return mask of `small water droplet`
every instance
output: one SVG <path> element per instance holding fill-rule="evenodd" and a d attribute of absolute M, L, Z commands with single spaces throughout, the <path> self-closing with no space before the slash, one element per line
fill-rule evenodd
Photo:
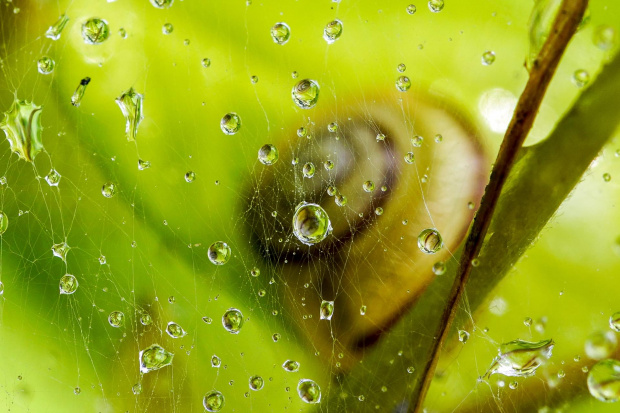
<path fill-rule="evenodd" d="M 379 207 L 375 208 L 375 213 L 377 216 L 381 216 L 382 215 L 384 211 L 382 207 Z"/>
<path fill-rule="evenodd" d="M 430 11 L 436 13 L 442 11 L 444 7 L 444 0 L 429 0 L 428 2 L 428 6 Z"/>
<path fill-rule="evenodd" d="M 615 312 L 617 313 L 612 314 L 609 319 L 609 324 L 611 329 L 617 332 L 620 332 L 620 312 Z"/>
<path fill-rule="evenodd" d="M 143 170 L 147 169 L 151 167 L 151 163 L 152 162 L 140 159 L 138 161 L 138 168 L 139 170 Z"/>
<path fill-rule="evenodd" d="M 338 192 L 336 187 L 332 185 L 331 185 L 327 187 L 326 191 L 329 196 L 335 196 L 337 193 Z"/>
<path fill-rule="evenodd" d="M 290 372 L 295 372 L 299 371 L 300 365 L 300 363 L 296 361 L 292 360 L 286 360 L 282 365 L 282 367 L 285 371 Z"/>
<path fill-rule="evenodd" d="M 217 241 L 210 245 L 207 252 L 209 260 L 216 265 L 223 265 L 227 263 L 230 258 L 232 254 L 231 248 L 228 245 L 228 244 L 222 241 Z"/>
<path fill-rule="evenodd" d="M 272 165 L 277 162 L 279 158 L 279 154 L 277 149 L 274 145 L 270 144 L 265 144 L 259 149 L 258 154 L 258 159 L 262 164 L 267 165 Z"/>
<path fill-rule="evenodd" d="M 415 14 L 415 13 L 417 10 L 416 6 L 413 4 L 409 4 L 406 9 L 407 13 L 411 15 Z"/>
<path fill-rule="evenodd" d="M 203 58 L 201 61 L 201 63 L 204 68 L 208 68 L 211 64 L 211 60 L 208 58 Z"/>
<path fill-rule="evenodd" d="M 81 392 L 81 388 L 79 387 L 75 387 L 74 389 L 74 393 L 75 395 L 79 395 Z"/>
<path fill-rule="evenodd" d="M 440 261 L 438 262 L 437 262 L 433 265 L 432 270 L 435 275 L 439 276 L 443 275 L 446 271 L 446 266 L 444 262 Z"/>
<path fill-rule="evenodd" d="M 275 342 L 277 342 L 281 339 L 281 335 L 278 333 L 274 333 L 272 336 L 272 340 Z"/>
<path fill-rule="evenodd" d="M 346 205 L 348 201 L 347 197 L 341 194 L 337 194 L 335 197 L 335 201 L 336 205 L 342 207 Z"/>
<path fill-rule="evenodd" d="M 48 185 L 53 187 L 58 186 L 61 176 L 55 169 L 51 169 L 49 173 L 45 176 L 45 179 L 48 184 Z"/>
<path fill-rule="evenodd" d="M 172 33 L 174 29 L 173 25 L 169 23 L 165 23 L 162 27 L 162 32 L 164 35 L 168 35 Z"/>
<path fill-rule="evenodd" d="M 298 382 L 297 391 L 299 396 L 305 403 L 312 404 L 320 403 L 321 397 L 321 392 L 320 388 L 317 383 L 309 379 L 303 379 Z"/>
<path fill-rule="evenodd" d="M 435 137 L 435 142 L 437 143 L 441 143 L 443 140 L 443 136 L 440 134 L 436 134 Z"/>
<path fill-rule="evenodd" d="M 414 156 L 413 152 L 407 152 L 407 153 L 404 157 L 405 162 L 408 164 L 413 164 L 415 160 L 415 156 Z"/>
<path fill-rule="evenodd" d="M 53 255 L 54 256 L 59 258 L 66 262 L 66 257 L 68 253 L 71 248 L 66 242 L 61 242 L 63 243 L 58 243 L 53 245 L 51 248 Z"/>
<path fill-rule="evenodd" d="M 140 317 L 140 323 L 145 326 L 151 325 L 153 321 L 151 316 L 147 313 L 142 313 Z"/>
<path fill-rule="evenodd" d="M 603 180 L 606 182 L 610 182 L 611 180 L 611 175 L 608 173 L 604 173 L 603 176 Z"/>
<path fill-rule="evenodd" d="M 103 196 L 107 198 L 111 198 L 116 195 L 116 186 L 114 183 L 110 182 L 106 182 L 102 187 L 101 191 Z"/>
<path fill-rule="evenodd" d="M 575 85 L 580 88 L 585 86 L 589 83 L 590 79 L 590 76 L 588 71 L 582 69 L 578 69 L 573 73 L 572 80 Z"/>
<path fill-rule="evenodd" d="M 163 368 L 171 364 L 174 356 L 174 354 L 167 351 L 158 344 L 154 344 L 139 352 L 140 372 L 146 373 Z"/>
<path fill-rule="evenodd" d="M 308 162 L 304 164 L 302 171 L 305 178 L 312 178 L 314 175 L 316 170 L 314 165 L 312 162 Z"/>
<path fill-rule="evenodd" d="M 80 82 L 73 94 L 71 98 L 71 104 L 76 107 L 80 107 L 81 101 L 85 93 L 86 88 L 92 79 L 89 77 L 84 77 Z"/>
<path fill-rule="evenodd" d="M 211 358 L 211 366 L 214 368 L 220 368 L 221 364 L 221 360 L 217 355 L 213 355 Z"/>
<path fill-rule="evenodd" d="M 251 83 L 254 84 L 258 83 L 258 76 L 254 75 L 250 77 Z"/>
<path fill-rule="evenodd" d="M 362 187 L 365 192 L 371 192 L 375 190 L 375 185 L 373 181 L 368 180 L 363 183 Z"/>
<path fill-rule="evenodd" d="M 60 280 L 59 284 L 60 294 L 64 294 L 69 295 L 74 293 L 77 289 L 79 284 L 75 276 L 69 274 L 65 274 Z"/>
<path fill-rule="evenodd" d="M 241 126 L 241 120 L 239 116 L 235 113 L 228 113 L 221 119 L 220 124 L 221 130 L 227 135 L 231 135 L 236 134 L 239 130 Z"/>
<path fill-rule="evenodd" d="M 113 327 L 118 328 L 122 327 L 124 325 L 124 321 L 125 317 L 124 313 L 120 311 L 114 311 L 109 314 L 108 319 L 109 324 Z"/>
<path fill-rule="evenodd" d="M 315 81 L 310 79 L 303 79 L 296 84 L 292 89 L 291 93 L 293 101 L 299 108 L 304 109 L 309 109 L 314 107 L 318 101 L 319 97 L 320 88 L 319 84 Z"/>
<path fill-rule="evenodd" d="M 235 308 L 231 308 L 226 311 L 222 317 L 222 324 L 226 330 L 233 334 L 238 334 L 244 323 L 242 312 Z"/>
<path fill-rule="evenodd" d="M 264 386 L 264 379 L 260 376 L 251 376 L 249 380 L 249 386 L 251 390 L 257 391 L 261 390 Z"/>
<path fill-rule="evenodd" d="M 343 25 L 341 21 L 336 19 L 326 24 L 323 33 L 323 37 L 328 44 L 331 44 L 338 40 L 342 34 L 343 30 Z"/>
<path fill-rule="evenodd" d="M 366 305 L 362 305 L 360 308 L 360 315 L 364 316 L 365 315 L 367 311 L 367 307 Z"/>
<path fill-rule="evenodd" d="M 207 324 L 211 324 L 212 322 L 212 318 L 205 316 L 206 317 L 202 317 L 202 320 Z"/>
<path fill-rule="evenodd" d="M 407 372 L 407 373 L 411 374 L 415 372 L 415 368 L 412 366 L 410 366 L 406 368 Z"/>
<path fill-rule="evenodd" d="M 81 31 L 84 42 L 91 45 L 95 45 L 99 44 L 103 42 L 108 38 L 110 33 L 108 24 L 106 20 L 98 18 L 92 18 L 84 22 L 82 26 Z"/>
<path fill-rule="evenodd" d="M 125 39 L 127 38 L 127 34 L 126 29 L 122 28 L 119 28 L 118 33 L 121 38 Z"/>
<path fill-rule="evenodd" d="M 488 66 L 492 65 L 494 62 L 496 58 L 495 53 L 494 51 L 487 50 L 482 54 L 481 61 L 483 65 Z"/>
<path fill-rule="evenodd" d="M 331 320 L 332 317 L 334 312 L 334 301 L 329 301 L 323 300 L 320 305 L 320 319 L 323 320 Z"/>
<path fill-rule="evenodd" d="M 279 22 L 274 25 L 271 29 L 271 36 L 274 42 L 279 45 L 284 45 L 289 41 L 290 37 L 290 28 L 287 24 L 283 22 Z"/>
<path fill-rule="evenodd" d="M 324 167 L 326 171 L 328 171 L 333 170 L 334 166 L 335 165 L 333 161 L 329 160 L 328 160 L 324 162 Z"/>
<path fill-rule="evenodd" d="M 464 330 L 458 330 L 458 338 L 460 342 L 465 343 L 466 343 L 470 336 L 470 333 Z"/>
<path fill-rule="evenodd" d="M 196 177 L 196 175 L 194 171 L 189 171 L 185 173 L 184 178 L 186 182 L 190 183 L 194 181 Z"/>
<path fill-rule="evenodd" d="M 617 31 L 613 26 L 602 25 L 597 27 L 594 31 L 593 36 L 593 41 L 596 47 L 604 51 L 608 51 L 615 47 L 618 39 Z"/>
<path fill-rule="evenodd" d="M 166 331 L 166 333 L 171 337 L 177 339 L 175 338 L 180 338 L 184 337 L 187 333 L 186 332 L 180 325 L 172 321 L 167 324 Z"/>
<path fill-rule="evenodd" d="M 418 246 L 421 251 L 427 254 L 433 254 L 439 251 L 443 246 L 443 241 L 441 235 L 436 229 L 430 228 L 424 230 L 419 234 L 418 239 Z"/>
<path fill-rule="evenodd" d="M 37 66 L 38 72 L 44 75 L 47 75 L 53 72 L 54 68 L 55 68 L 55 64 L 54 60 L 49 57 L 45 56 L 44 56 L 37 61 Z"/>
<path fill-rule="evenodd" d="M 617 339 L 615 334 L 611 331 L 596 331 L 588 336 L 585 342 L 585 352 L 588 357 L 594 360 L 600 360 L 609 357 L 617 347 Z"/>
<path fill-rule="evenodd" d="M 205 394 L 203 401 L 203 405 L 205 409 L 209 412 L 218 412 L 224 407 L 225 403 L 225 399 L 222 393 L 218 391 L 214 390 Z"/>
<path fill-rule="evenodd" d="M 409 77 L 403 75 L 398 77 L 395 83 L 396 89 L 402 92 L 405 92 L 409 90 L 411 86 L 411 82 L 409 78 Z"/>
<path fill-rule="evenodd" d="M 48 39 L 57 40 L 60 38 L 62 32 L 70 18 L 63 13 L 54 24 L 48 28 L 45 35 Z"/>

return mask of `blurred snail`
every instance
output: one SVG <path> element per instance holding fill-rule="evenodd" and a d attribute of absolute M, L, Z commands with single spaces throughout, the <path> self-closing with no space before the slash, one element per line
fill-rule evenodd
<path fill-rule="evenodd" d="M 334 108 L 317 106 L 310 116 L 310 121 L 295 133 L 298 124 L 273 143 L 280 153 L 278 162 L 258 169 L 248 210 L 252 217 L 247 221 L 263 257 L 274 265 L 284 285 L 285 306 L 291 317 L 305 320 L 299 324 L 315 348 L 345 371 L 360 357 L 364 348 L 373 344 L 410 307 L 434 278 L 433 265 L 448 260 L 464 238 L 474 212 L 467 204 L 479 204 L 489 167 L 477 138 L 476 129 L 459 112 L 426 96 L 398 93 L 399 99 L 350 99 L 351 105 L 339 105 L 336 118 Z M 330 228 L 321 227 L 306 216 L 292 218 L 300 205 L 316 205 L 328 215 Z M 324 229 L 316 244 L 296 236 L 294 225 L 304 225 L 305 232 Z M 332 321 L 320 320 L 319 309 L 323 300 L 335 301 Z M 434 231 L 423 233 L 420 246 L 418 236 L 428 228 Z"/>

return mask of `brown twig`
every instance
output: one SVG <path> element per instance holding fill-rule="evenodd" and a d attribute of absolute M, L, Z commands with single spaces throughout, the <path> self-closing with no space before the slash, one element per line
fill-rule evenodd
<path fill-rule="evenodd" d="M 456 314 L 457 306 L 461 299 L 472 268 L 472 260 L 476 258 L 481 248 L 503 186 L 521 147 L 531 128 L 545 93 L 560 60 L 569 42 L 583 18 L 589 0 L 563 0 L 548 37 L 531 68 L 528 81 L 518 103 L 502 143 L 480 206 L 465 244 L 455 279 L 446 301 L 446 306 L 441 317 L 429 357 L 422 371 L 421 379 L 413 390 L 412 411 L 418 413 L 422 410 L 423 404 L 435 371 L 441 349 L 447 337 Z"/>

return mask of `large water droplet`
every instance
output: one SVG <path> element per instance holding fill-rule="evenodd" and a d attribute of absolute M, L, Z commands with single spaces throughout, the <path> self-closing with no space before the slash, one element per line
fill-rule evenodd
<path fill-rule="evenodd" d="M 441 249 L 443 245 L 443 241 L 441 235 L 436 229 L 430 228 L 424 230 L 419 234 L 418 239 L 418 246 L 421 251 L 427 254 L 433 254 L 437 252 Z"/>
<path fill-rule="evenodd" d="M 65 274 L 60 280 L 59 284 L 60 294 L 65 294 L 69 295 L 74 293 L 77 289 L 79 284 L 75 276 L 69 274 Z"/>
<path fill-rule="evenodd" d="M 4 113 L 3 119 L 0 123 L 0 128 L 4 131 L 9 142 L 11 151 L 16 154 L 21 159 L 31 162 L 35 157 L 43 148 L 41 135 L 42 131 L 40 119 L 42 108 L 31 102 L 16 99 L 13 103 L 8 111 Z"/>
<path fill-rule="evenodd" d="M 320 88 L 318 83 L 316 81 L 309 79 L 304 79 L 297 83 L 293 88 L 291 93 L 294 103 L 299 107 L 303 109 L 309 109 L 314 107 L 318 101 Z"/>
<path fill-rule="evenodd" d="M 223 408 L 225 403 L 225 399 L 222 393 L 218 391 L 214 390 L 209 392 L 204 396 L 203 401 L 203 405 L 205 409 L 209 412 L 218 412 Z"/>
<path fill-rule="evenodd" d="M 249 386 L 251 390 L 257 391 L 261 390 L 264 386 L 264 379 L 260 376 L 251 376 L 249 380 Z"/>
<path fill-rule="evenodd" d="M 45 35 L 48 39 L 57 40 L 60 38 L 62 32 L 70 18 L 63 13 L 54 24 L 48 28 Z"/>
<path fill-rule="evenodd" d="M 258 159 L 262 164 L 267 165 L 271 165 L 275 164 L 278 160 L 279 156 L 277 148 L 271 144 L 265 144 L 259 149 L 258 154 Z"/>
<path fill-rule="evenodd" d="M 320 308 L 320 319 L 325 320 L 331 320 L 332 317 L 334 312 L 334 301 L 327 301 L 323 300 L 321 303 Z"/>
<path fill-rule="evenodd" d="M 292 360 L 286 360 L 282 365 L 282 367 L 285 371 L 290 372 L 295 372 L 299 371 L 300 365 L 300 363 L 296 361 Z"/>
<path fill-rule="evenodd" d="M 208 257 L 211 262 L 216 265 L 223 265 L 227 263 L 230 258 L 232 254 L 231 249 L 228 244 L 222 241 L 217 241 L 210 245 L 208 249 Z"/>
<path fill-rule="evenodd" d="M 78 86 L 73 94 L 71 98 L 71 104 L 76 107 L 80 107 L 81 101 L 85 93 L 86 88 L 92 79 L 89 77 L 84 77 L 80 82 Z"/>
<path fill-rule="evenodd" d="M 325 210 L 317 204 L 301 202 L 296 209 L 293 218 L 293 232 L 298 240 L 307 245 L 313 245 L 324 240 L 328 236 L 332 229 L 330 220 Z"/>
<path fill-rule="evenodd" d="M 589 371 L 587 379 L 587 384 L 590 394 L 597 399 L 604 402 L 617 402 L 620 398 L 620 361 L 609 359 L 608 359 L 597 362 Z"/>
<path fill-rule="evenodd" d="M 240 310 L 235 308 L 231 308 L 226 311 L 222 317 L 222 324 L 226 330 L 233 334 L 238 334 L 242 327 L 244 323 L 243 316 Z"/>
<path fill-rule="evenodd" d="M 113 327 L 118 328 L 123 326 L 125 317 L 124 313 L 120 311 L 114 311 L 109 314 L 108 319 L 109 324 Z"/>
<path fill-rule="evenodd" d="M 554 344 L 552 339 L 535 342 L 529 342 L 520 340 L 516 340 L 500 345 L 499 354 L 485 375 L 489 376 L 498 373 L 507 376 L 524 377 L 533 375 L 543 362 L 551 357 Z"/>
<path fill-rule="evenodd" d="M 326 24 L 324 30 L 323 37 L 329 45 L 335 42 L 335 41 L 339 39 L 342 33 L 343 29 L 343 25 L 341 21 L 336 19 Z"/>
<path fill-rule="evenodd" d="M 166 350 L 158 344 L 154 344 L 139 352 L 140 372 L 146 373 L 163 368 L 171 364 L 174 356 L 174 354 Z"/>
<path fill-rule="evenodd" d="M 317 383 L 309 379 L 303 379 L 298 382 L 297 391 L 299 396 L 303 401 L 307 403 L 312 404 L 320 403 L 321 397 L 321 392 L 320 388 Z"/>
<path fill-rule="evenodd" d="M 221 129 L 224 133 L 228 135 L 232 135 L 238 132 L 241 126 L 241 120 L 239 116 L 235 113 L 227 113 L 221 120 L 220 125 Z"/>
<path fill-rule="evenodd" d="M 108 24 L 106 20 L 98 18 L 92 18 L 85 22 L 82 26 L 82 36 L 85 42 L 85 43 L 93 45 L 99 44 L 103 42 L 108 39 L 110 32 Z"/>
<path fill-rule="evenodd" d="M 137 92 L 132 88 L 130 88 L 121 94 L 115 101 L 121 109 L 122 113 L 126 120 L 126 127 L 125 132 L 128 141 L 134 141 L 136 137 L 139 125 L 143 119 L 143 114 L 142 110 L 143 106 L 143 95 Z"/>
<path fill-rule="evenodd" d="M 55 63 L 54 60 L 49 57 L 45 56 L 40 58 L 37 62 L 37 68 L 39 73 L 46 75 L 52 73 L 55 67 Z"/>
<path fill-rule="evenodd" d="M 274 25 L 271 29 L 271 35 L 273 40 L 276 44 L 283 45 L 287 43 L 290 38 L 290 27 L 286 23 L 280 22 Z"/>
<path fill-rule="evenodd" d="M 166 332 L 170 337 L 175 338 L 180 338 L 184 337 L 187 333 L 186 332 L 180 325 L 172 321 L 168 323 L 166 328 Z"/>

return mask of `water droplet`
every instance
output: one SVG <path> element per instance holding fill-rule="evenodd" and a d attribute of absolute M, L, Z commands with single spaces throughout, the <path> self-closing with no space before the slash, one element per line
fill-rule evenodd
<path fill-rule="evenodd" d="M 413 15 L 417 10 L 416 6 L 412 4 L 411 4 L 407 6 L 406 10 L 408 14 Z"/>
<path fill-rule="evenodd" d="M 440 134 L 436 134 L 435 137 L 435 142 L 437 143 L 441 143 L 443 140 L 443 136 Z"/>
<path fill-rule="evenodd" d="M 66 242 L 61 242 L 63 243 L 58 243 L 53 245 L 51 248 L 53 255 L 54 256 L 59 258 L 66 262 L 66 258 L 67 254 L 71 248 L 70 247 Z"/>
<path fill-rule="evenodd" d="M 228 244 L 222 241 L 217 241 L 210 245 L 208 249 L 208 257 L 211 262 L 216 265 L 223 265 L 227 263 L 230 258 L 232 254 L 231 248 L 228 245 Z"/>
<path fill-rule="evenodd" d="M 331 185 L 327 187 L 326 191 L 329 196 L 335 196 L 337 193 L 338 192 L 336 187 L 332 185 Z"/>
<path fill-rule="evenodd" d="M 528 327 L 531 326 L 533 321 L 531 317 L 526 317 L 524 320 L 524 325 Z"/>
<path fill-rule="evenodd" d="M 107 198 L 111 198 L 116 195 L 116 186 L 114 183 L 110 182 L 106 182 L 102 187 L 101 191 L 103 196 Z"/>
<path fill-rule="evenodd" d="M 620 332 L 620 312 L 615 312 L 617 313 L 612 314 L 609 319 L 609 324 L 611 329 L 617 332 Z"/>
<path fill-rule="evenodd" d="M 174 0 L 150 0 L 151 4 L 155 7 L 161 9 L 172 7 L 171 6 Z"/>
<path fill-rule="evenodd" d="M 481 59 L 482 64 L 486 66 L 489 66 L 493 64 L 495 60 L 496 56 L 495 57 L 495 52 L 493 51 L 488 50 L 483 53 Z"/>
<path fill-rule="evenodd" d="M 74 389 L 74 393 L 75 395 L 79 395 L 81 392 L 81 388 L 79 387 L 75 387 Z"/>
<path fill-rule="evenodd" d="M 407 373 L 411 374 L 415 372 L 415 368 L 413 366 L 409 366 L 409 368 L 408 366 L 406 370 L 407 372 Z"/>
<path fill-rule="evenodd" d="M 205 394 L 203 401 L 203 405 L 205 409 L 209 412 L 218 412 L 224 407 L 225 401 L 223 394 L 218 391 L 214 390 Z"/>
<path fill-rule="evenodd" d="M 474 267 L 478 267 L 480 264 L 480 260 L 477 258 L 475 258 L 471 260 L 471 265 Z"/>
<path fill-rule="evenodd" d="M 404 92 L 408 91 L 411 86 L 411 82 L 409 78 L 406 76 L 399 76 L 396 81 L 395 85 L 398 91 Z"/>
<path fill-rule="evenodd" d="M 590 79 L 590 75 L 589 74 L 586 70 L 580 69 L 578 70 L 577 70 L 573 73 L 572 80 L 575 85 L 580 88 L 585 86 L 589 83 Z"/>
<path fill-rule="evenodd" d="M 323 320 L 331 320 L 334 310 L 334 301 L 327 301 L 323 300 L 320 305 L 320 319 Z"/>
<path fill-rule="evenodd" d="M 338 131 L 338 125 L 336 122 L 332 122 L 327 125 L 328 132 L 334 133 Z"/>
<path fill-rule="evenodd" d="M 367 306 L 366 305 L 362 305 L 360 308 L 360 315 L 364 316 L 365 315 L 367 310 Z"/>
<path fill-rule="evenodd" d="M 119 28 L 118 33 L 121 38 L 125 39 L 127 38 L 127 34 L 126 29 L 122 28 Z"/>
<path fill-rule="evenodd" d="M 8 223 L 9 223 L 8 217 L 4 212 L 0 211 L 0 235 L 4 234 L 8 227 Z"/>
<path fill-rule="evenodd" d="M 171 364 L 174 356 L 174 354 L 167 351 L 158 344 L 154 344 L 139 352 L 140 373 L 146 373 L 163 368 Z"/>
<path fill-rule="evenodd" d="M 318 101 L 320 88 L 318 83 L 316 81 L 309 79 L 303 79 L 296 84 L 292 89 L 291 93 L 293 101 L 299 108 L 304 109 L 309 109 L 314 107 Z"/>
<path fill-rule="evenodd" d="M 65 294 L 69 295 L 74 293 L 77 289 L 79 284 L 75 276 L 69 274 L 65 274 L 60 280 L 59 284 L 60 294 Z"/>
<path fill-rule="evenodd" d="M 138 395 L 142 393 L 142 389 L 143 389 L 141 384 L 139 383 L 137 383 L 132 386 L 132 392 L 134 395 Z"/>
<path fill-rule="evenodd" d="M 267 165 L 273 165 L 278 161 L 279 155 L 277 148 L 271 144 L 265 144 L 259 149 L 258 154 L 258 159 L 262 164 Z"/>
<path fill-rule="evenodd" d="M 278 333 L 274 333 L 272 336 L 272 340 L 275 342 L 277 342 L 281 339 L 281 335 Z"/>
<path fill-rule="evenodd" d="M 620 361 L 611 359 L 607 359 L 598 362 L 593 366 L 588 374 L 587 380 L 587 384 L 590 394 L 597 399 L 603 402 L 617 402 L 620 398 Z"/>
<path fill-rule="evenodd" d="M 168 35 L 172 33 L 174 29 L 173 25 L 169 23 L 165 23 L 162 27 L 162 32 L 164 35 Z"/>
<path fill-rule="evenodd" d="M 242 312 L 235 308 L 231 308 L 226 311 L 222 317 L 222 324 L 226 330 L 233 334 L 238 334 L 244 323 Z"/>
<path fill-rule="evenodd" d="M 282 365 L 282 367 L 285 371 L 290 372 L 295 372 L 299 371 L 300 365 L 300 363 L 296 361 L 292 360 L 286 360 Z"/>
<path fill-rule="evenodd" d="M 517 388 L 518 386 L 518 382 L 515 381 L 511 381 L 509 384 L 509 388 L 513 390 Z"/>
<path fill-rule="evenodd" d="M 250 77 L 251 83 L 254 84 L 258 83 L 258 76 L 253 75 L 253 76 Z"/>
<path fill-rule="evenodd" d="M 300 127 L 297 131 L 297 136 L 301 138 L 303 138 L 307 136 L 307 132 L 306 128 L 302 127 Z"/>
<path fill-rule="evenodd" d="M 189 171 L 185 173 L 184 178 L 186 182 L 190 183 L 194 181 L 196 177 L 196 175 L 194 171 Z"/>
<path fill-rule="evenodd" d="M 92 79 L 89 77 L 84 77 L 80 82 L 73 94 L 71 98 L 71 104 L 76 107 L 80 107 L 81 101 L 84 95 L 86 88 Z"/>
<path fill-rule="evenodd" d="M 54 24 L 48 28 L 45 35 L 48 39 L 57 40 L 60 38 L 62 32 L 70 18 L 63 13 Z"/>
<path fill-rule="evenodd" d="M 166 333 L 171 337 L 177 339 L 175 338 L 180 338 L 184 337 L 187 333 L 186 332 L 180 325 L 172 321 L 167 324 L 166 331 Z"/>
<path fill-rule="evenodd" d="M 83 23 L 81 31 L 83 38 L 86 44 L 94 45 L 99 44 L 103 42 L 108 38 L 110 33 L 108 24 L 106 20 L 98 18 L 92 18 Z"/>
<path fill-rule="evenodd" d="M 333 43 L 340 38 L 343 30 L 343 25 L 341 21 L 336 19 L 326 24 L 323 33 L 323 37 L 328 44 L 332 44 Z"/>
<path fill-rule="evenodd" d="M 322 241 L 328 236 L 332 229 L 329 217 L 324 209 L 317 204 L 301 202 L 296 209 L 293 218 L 293 233 L 299 241 L 310 246 Z"/>
<path fill-rule="evenodd" d="M 211 60 L 208 58 L 203 58 L 201 61 L 201 63 L 204 68 L 208 68 L 211 64 Z"/>
<path fill-rule="evenodd" d="M 614 27 L 605 25 L 601 25 L 594 30 L 593 39 L 595 46 L 604 51 L 611 50 L 616 44 L 618 39 L 616 38 L 618 37 L 616 29 Z"/>
<path fill-rule="evenodd" d="M 446 266 L 444 262 L 440 261 L 438 262 L 437 262 L 433 265 L 432 270 L 435 275 L 439 276 L 443 275 L 446 271 Z"/>
<path fill-rule="evenodd" d="M 610 182 L 611 180 L 611 175 L 608 173 L 604 173 L 603 176 L 603 180 L 606 182 Z"/>
<path fill-rule="evenodd" d="M 296 71 L 294 71 L 291 73 L 291 77 L 294 79 L 296 79 L 298 76 L 298 72 Z"/>
<path fill-rule="evenodd" d="M 0 127 L 5 133 L 10 145 L 11 152 L 17 154 L 20 159 L 31 162 L 39 152 L 43 149 L 42 138 L 41 139 L 42 131 L 40 118 L 42 107 L 30 102 L 16 99 L 13 103 L 8 111 L 4 113 L 3 119 L 0 123 Z"/>
<path fill-rule="evenodd" d="M 444 7 L 444 0 L 429 0 L 428 2 L 428 6 L 430 11 L 436 13 L 441 11 Z"/>
<path fill-rule="evenodd" d="M 596 331 L 587 338 L 585 342 L 585 352 L 590 359 L 599 360 L 609 357 L 617 347 L 617 339 L 615 333 L 608 331 L 605 332 L 601 331 Z"/>
<path fill-rule="evenodd" d="M 151 165 L 150 161 L 139 159 L 138 162 L 138 168 L 139 170 L 143 170 L 147 169 L 151 167 Z"/>
<path fill-rule="evenodd" d="M 118 328 L 123 326 L 125 317 L 124 313 L 120 311 L 114 311 L 109 314 L 108 319 L 109 324 L 113 327 Z"/>
<path fill-rule="evenodd" d="M 381 133 L 378 133 L 376 136 L 376 140 L 377 142 L 381 142 L 385 141 L 386 137 L 385 134 Z"/>
<path fill-rule="evenodd" d="M 214 368 L 219 368 L 221 365 L 221 360 L 217 355 L 213 355 L 211 358 L 211 366 Z"/>
<path fill-rule="evenodd" d="M 46 56 L 44 56 L 37 61 L 37 68 L 39 73 L 46 75 L 52 73 L 55 67 L 55 63 L 54 60 Z"/>
<path fill-rule="evenodd" d="M 307 403 L 312 404 L 320 403 L 321 397 L 321 392 L 320 388 L 317 383 L 309 379 L 303 379 L 298 382 L 297 391 L 299 396 L 303 401 Z"/>
<path fill-rule="evenodd" d="M 470 336 L 470 333 L 464 330 L 458 330 L 458 338 L 460 342 L 465 343 L 466 343 Z"/>
<path fill-rule="evenodd" d="M 348 201 L 348 200 L 345 196 L 341 194 L 337 194 L 335 197 L 335 201 L 336 205 L 342 207 L 346 205 Z"/>
<path fill-rule="evenodd" d="M 363 183 L 362 187 L 365 192 L 371 192 L 375 190 L 375 185 L 373 181 L 368 180 Z"/>
<path fill-rule="evenodd" d="M 399 63 L 397 67 L 397 71 L 401 73 L 405 72 L 406 69 L 406 65 L 403 63 Z"/>
<path fill-rule="evenodd" d="M 407 152 L 407 153 L 404 157 L 405 162 L 409 164 L 413 164 L 415 160 L 415 156 L 414 156 L 413 152 Z"/>
<path fill-rule="evenodd" d="M 308 162 L 304 164 L 302 171 L 305 178 L 312 178 L 314 175 L 316 170 L 314 165 L 312 162 Z"/>
<path fill-rule="evenodd" d="M 45 179 L 49 186 L 58 186 L 61 176 L 55 169 L 51 169 L 49 173 L 46 175 Z"/>
<path fill-rule="evenodd" d="M 251 376 L 249 380 L 249 386 L 251 390 L 257 391 L 261 390 L 264 386 L 264 379 L 260 376 Z"/>
<path fill-rule="evenodd" d="M 279 45 L 284 45 L 289 41 L 290 37 L 290 28 L 287 24 L 283 22 L 279 22 L 274 25 L 271 29 L 271 36 L 274 42 Z"/>
<path fill-rule="evenodd" d="M 328 160 L 324 162 L 324 167 L 326 171 L 328 171 L 333 170 L 334 166 L 335 165 L 333 161 L 329 160 Z"/>
<path fill-rule="evenodd" d="M 1 297 L 4 293 L 4 285 L 0 280 L 0 295 Z"/>
<path fill-rule="evenodd" d="M 418 246 L 421 251 L 427 254 L 433 254 L 439 251 L 443 247 L 443 243 L 442 238 L 439 232 L 435 229 L 430 228 L 424 230 L 419 234 L 418 239 Z"/>
<path fill-rule="evenodd" d="M 144 96 L 141 94 L 136 92 L 133 88 L 130 88 L 114 100 L 120 108 L 126 121 L 126 126 L 125 130 L 127 141 L 135 141 L 139 125 L 144 118 L 142 109 L 143 107 L 143 100 Z"/>
<path fill-rule="evenodd" d="M 499 354 L 496 358 L 486 374 L 489 378 L 493 374 L 499 373 L 507 376 L 520 377 L 524 377 L 533 375 L 541 364 L 547 359 L 551 357 L 554 344 L 552 339 L 535 342 L 529 342 L 520 340 L 516 340 L 500 345 Z"/>
<path fill-rule="evenodd" d="M 384 211 L 382 207 L 379 207 L 375 208 L 375 213 L 377 216 L 381 216 L 382 215 Z"/>
<path fill-rule="evenodd" d="M 153 321 L 151 316 L 147 313 L 142 313 L 140 317 L 140 323 L 145 326 L 151 325 Z"/>
<path fill-rule="evenodd" d="M 241 120 L 239 116 L 235 113 L 232 112 L 227 114 L 221 119 L 220 126 L 222 131 L 227 135 L 231 135 L 236 134 L 239 130 L 241 126 Z"/>

